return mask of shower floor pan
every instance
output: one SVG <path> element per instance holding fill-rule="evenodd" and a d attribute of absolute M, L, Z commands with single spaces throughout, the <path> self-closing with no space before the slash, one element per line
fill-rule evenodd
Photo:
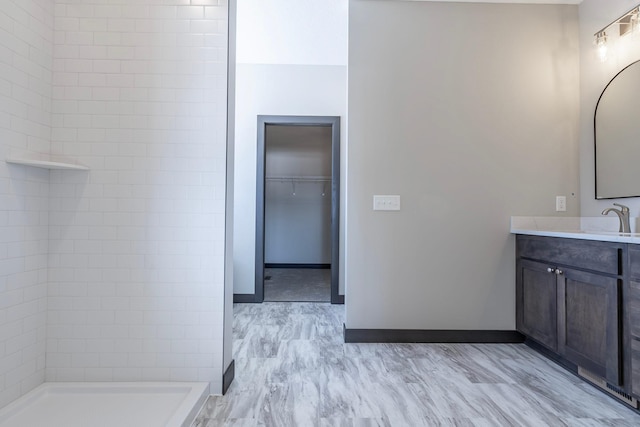
<path fill-rule="evenodd" d="M 0 411 L 0 427 L 155 427 L 189 427 L 208 395 L 209 383 L 181 382 L 80 383 L 54 383 L 43 383 L 26 395 L 8 405 Z"/>

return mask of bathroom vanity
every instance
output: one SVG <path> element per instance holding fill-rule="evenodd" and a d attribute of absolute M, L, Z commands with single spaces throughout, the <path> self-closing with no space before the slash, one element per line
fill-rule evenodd
<path fill-rule="evenodd" d="M 515 224 L 512 218 L 512 233 L 516 234 L 516 329 L 526 336 L 528 343 L 558 362 L 636 409 L 640 398 L 640 234 L 603 231 L 586 231 L 582 224 L 527 225 Z"/>

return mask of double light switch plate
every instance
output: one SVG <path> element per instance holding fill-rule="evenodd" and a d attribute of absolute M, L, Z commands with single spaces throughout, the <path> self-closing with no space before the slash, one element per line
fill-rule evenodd
<path fill-rule="evenodd" d="M 382 211 L 400 211 L 400 195 L 373 195 L 373 210 Z"/>

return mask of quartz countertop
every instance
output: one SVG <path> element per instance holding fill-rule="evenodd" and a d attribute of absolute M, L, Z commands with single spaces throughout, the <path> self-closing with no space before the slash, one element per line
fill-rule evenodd
<path fill-rule="evenodd" d="M 513 216 L 511 219 L 511 226 L 510 230 L 512 234 L 519 234 L 578 239 L 640 244 L 640 233 L 635 232 L 640 230 L 637 226 L 640 218 L 636 217 L 630 219 L 632 233 L 622 233 L 618 232 L 619 226 L 619 221 L 617 216 L 613 217 L 535 217 Z"/>

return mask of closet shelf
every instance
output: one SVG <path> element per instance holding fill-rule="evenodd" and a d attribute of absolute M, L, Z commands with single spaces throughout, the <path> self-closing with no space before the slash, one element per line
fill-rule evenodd
<path fill-rule="evenodd" d="M 331 176 L 269 176 L 265 178 L 267 181 L 284 182 L 331 182 Z"/>
<path fill-rule="evenodd" d="M 4 160 L 8 163 L 35 167 L 47 169 L 62 170 L 89 170 L 89 167 L 74 162 L 66 159 L 54 159 L 43 155 L 29 154 L 24 154 L 22 155 L 16 155 L 8 157 Z"/>

